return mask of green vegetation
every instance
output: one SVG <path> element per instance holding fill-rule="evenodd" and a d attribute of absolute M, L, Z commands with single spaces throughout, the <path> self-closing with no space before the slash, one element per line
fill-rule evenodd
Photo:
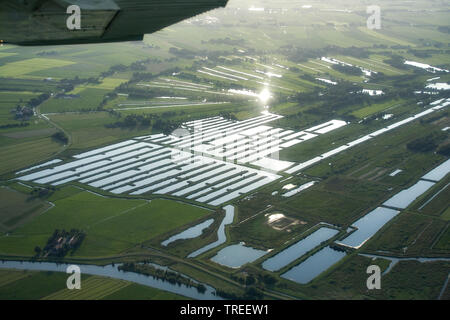
<path fill-rule="evenodd" d="M 131 284 L 124 287 L 119 290 L 104 297 L 103 300 L 187 300 L 187 298 L 171 293 L 149 287 L 144 286 L 136 284 Z"/>
<path fill-rule="evenodd" d="M 441 220 L 421 215 L 407 213 L 403 213 L 393 221 L 385 231 L 378 234 L 373 238 L 367 246 L 367 250 L 373 251 L 380 250 L 392 252 L 403 255 L 418 256 L 428 255 L 433 252 L 432 247 L 433 243 L 437 240 L 443 230 L 446 226 L 445 222 Z"/>
<path fill-rule="evenodd" d="M 434 248 L 442 250 L 449 250 L 450 248 L 450 228 L 447 227 L 437 243 Z"/>
<path fill-rule="evenodd" d="M 22 276 L 16 280 L 0 286 L 0 300 L 39 300 L 49 295 L 66 287 L 67 275 L 63 273 L 47 272 L 14 271 L 8 271 L 0 270 L 0 274 L 4 275 L 5 273 L 10 276 L 17 277 L 18 274 Z M 90 276 L 82 275 L 81 280 L 82 282 Z"/>
<path fill-rule="evenodd" d="M 63 257 L 70 251 L 72 256 L 75 251 L 81 244 L 84 239 L 85 235 L 84 233 L 75 229 L 73 229 L 68 232 L 64 230 L 56 230 L 48 240 L 44 248 L 42 249 L 38 246 L 35 247 L 36 257 L 44 256 L 45 257 Z"/>
<path fill-rule="evenodd" d="M 438 217 L 440 216 L 443 219 L 449 221 L 445 217 L 445 213 L 448 209 L 449 205 L 448 200 L 450 196 L 450 187 L 449 189 L 448 181 L 444 179 L 444 183 L 440 183 L 435 186 L 428 195 L 428 196 L 423 198 L 421 202 L 420 200 L 415 207 L 418 212 Z"/>
<path fill-rule="evenodd" d="M 162 300 L 185 299 L 181 296 L 160 290 L 125 281 L 96 276 L 81 275 L 82 286 L 82 290 L 68 290 L 66 286 L 67 274 L 54 272 L 38 272 L 24 271 L 0 270 L 0 300 L 34 300 L 38 299 L 49 300 L 130 300 Z"/>
<path fill-rule="evenodd" d="M 382 271 L 386 269 L 389 264 L 388 260 L 380 259 L 372 260 L 372 259 L 356 255 L 354 255 L 342 262 L 332 271 L 324 275 L 307 285 L 303 291 L 307 294 L 310 299 L 320 299 L 324 297 L 340 299 L 378 299 L 421 300 L 425 299 L 430 300 L 435 300 L 438 296 L 441 288 L 448 274 L 449 262 L 430 262 L 422 263 L 415 261 L 401 261 L 388 273 L 382 277 L 381 282 L 382 283 L 381 290 L 368 290 L 366 285 L 367 275 L 366 270 L 369 265 L 378 265 Z M 293 285 L 284 281 L 280 286 L 289 293 L 293 292 Z"/>
<path fill-rule="evenodd" d="M 168 270 L 164 270 L 148 264 L 142 263 L 126 263 L 120 266 L 119 265 L 119 270 L 127 272 L 133 272 L 149 276 L 166 281 L 172 284 L 183 285 L 190 287 L 195 287 L 200 294 L 206 291 L 206 287 L 203 285 L 195 282 L 190 279 L 185 277 L 178 273 Z"/>
<path fill-rule="evenodd" d="M 87 88 L 75 94 L 63 94 L 57 95 L 51 99 L 47 101 L 41 105 L 41 113 L 61 113 L 75 111 L 83 112 L 96 111 L 98 108 L 104 97 L 108 92 L 108 90 L 100 89 L 95 89 Z"/>
<path fill-rule="evenodd" d="M 73 62 L 69 61 L 54 59 L 47 59 L 35 58 L 33 59 L 29 59 L 10 63 L 4 66 L 0 67 L 0 74 L 6 77 L 16 76 L 20 76 L 47 69 L 56 68 L 65 66 L 73 64 Z"/>
<path fill-rule="evenodd" d="M 125 281 L 117 280 L 95 276 L 89 276 L 86 280 L 82 282 L 81 290 L 70 290 L 66 288 L 59 291 L 53 293 L 42 298 L 44 300 L 100 300 L 125 288 L 131 284 Z"/>
<path fill-rule="evenodd" d="M 27 167 L 55 155 L 60 148 L 60 144 L 49 138 L 40 138 L 25 142 L 23 142 L 12 145 L 2 147 L 0 151 L 0 160 L 2 164 L 0 169 L 0 173 L 5 173 Z"/>
<path fill-rule="evenodd" d="M 87 236 L 75 255 L 80 257 L 89 256 L 99 256 L 117 254 L 125 250 L 145 241 L 203 217 L 209 213 L 209 211 L 178 202 L 166 200 L 153 200 L 149 202 L 141 200 L 132 200 L 105 198 L 88 192 L 80 192 L 54 202 L 55 206 L 45 214 L 38 217 L 26 225 L 17 229 L 8 236 L 0 237 L 0 252 L 4 254 L 11 254 L 34 255 L 34 250 L 36 246 L 43 248 L 49 237 L 57 230 L 68 230 L 75 229 L 82 230 Z M 13 240 L 14 246 L 10 247 Z"/>
<path fill-rule="evenodd" d="M 324 183 L 293 197 L 285 202 L 285 206 L 289 207 L 293 212 L 295 209 L 297 217 L 303 217 L 308 220 L 313 219 L 318 222 L 327 222 L 343 226 L 349 224 L 354 221 L 368 208 L 372 207 L 377 201 L 385 195 L 387 191 L 385 187 L 377 183 L 360 181 L 346 178 L 331 178 Z"/>
<path fill-rule="evenodd" d="M 389 113 L 390 112 L 401 103 L 401 100 L 392 100 L 394 101 L 390 101 L 379 103 L 373 104 L 369 106 L 359 109 L 351 114 L 361 119 L 365 118 L 374 114 L 384 111 Z"/>
<path fill-rule="evenodd" d="M 259 261 L 234 271 L 210 262 L 211 255 L 231 243 L 245 242 L 250 247 L 278 250 L 313 231 L 318 222 L 334 224 L 343 233 L 352 223 L 396 193 L 410 186 L 425 174 L 450 157 L 449 114 L 445 108 L 352 148 L 293 175 L 281 172 L 282 179 L 232 203 L 236 209 L 235 223 L 226 228 L 227 243 L 195 259 L 186 259 L 189 253 L 216 240 L 223 212 L 213 212 L 170 196 L 160 199 L 151 194 L 134 197 L 119 197 L 79 183 L 58 187 L 19 183 L 13 180 L 17 171 L 57 158 L 66 161 L 76 154 L 135 137 L 171 132 L 183 122 L 218 116 L 233 120 L 244 120 L 260 115 L 264 109 L 284 117 L 265 125 L 300 131 L 334 119 L 346 120 L 347 126 L 281 151 L 280 160 L 303 162 L 423 111 L 435 100 L 448 98 L 448 90 L 423 93 L 427 84 L 450 81 L 450 74 L 434 73 L 404 64 L 406 59 L 450 70 L 448 14 L 449 5 L 441 1 L 434 3 L 435 10 L 429 10 L 429 1 L 416 1 L 412 12 L 409 4 L 381 0 L 379 5 L 383 7 L 383 29 L 367 30 L 366 2 L 354 1 L 315 2 L 312 8 L 303 8 L 296 2 L 283 2 L 284 13 L 276 9 L 257 12 L 236 9 L 253 5 L 250 0 L 230 1 L 226 9 L 207 13 L 220 23 L 200 17 L 146 36 L 145 41 L 74 46 L 26 47 L 0 46 L 0 255 L 9 259 L 49 259 L 97 264 L 123 262 L 135 267 L 139 261 L 164 261 L 163 265 L 218 289 L 221 295 L 232 298 L 375 299 L 436 299 L 448 273 L 449 262 L 420 263 L 416 261 L 400 261 L 383 279 L 381 292 L 366 290 L 366 266 L 376 264 L 386 271 L 390 261 L 363 257 L 359 253 L 385 254 L 402 257 L 448 257 L 450 238 L 449 178 L 444 179 L 389 223 L 359 250 L 349 250 L 348 256 L 309 284 L 300 285 L 263 270 Z M 178 299 L 182 297 L 127 282 L 91 276 L 83 276 L 84 291 L 76 292 L 65 290 L 65 275 L 60 273 L 0 271 L 0 299 Z M 199 237 L 161 246 L 163 240 L 212 217 L 215 222 Z M 313 187 L 289 198 L 282 197 L 283 185 L 298 185 L 317 180 Z M 65 242 L 75 235 L 83 235 L 79 246 L 56 249 L 55 239 Z M 270 225 L 267 216 L 275 213 L 286 215 L 282 223 Z M 272 98 L 267 103 L 256 96 L 267 88 Z M 337 59 L 353 66 L 333 65 L 321 57 Z M 362 93 L 363 89 L 384 91 L 384 95 L 374 96 Z M 160 272 L 147 267 L 143 272 L 157 277 Z M 279 8 L 277 1 L 267 1 L 265 8 Z M 250 95 L 232 93 L 229 89 L 253 91 Z M 370 76 L 360 71 L 362 67 L 373 72 Z M 334 81 L 336 86 L 316 78 Z"/>
<path fill-rule="evenodd" d="M 37 216 L 52 207 L 47 203 L 39 199 L 34 199 L 26 195 L 4 187 L 0 187 L 0 197 L 2 200 L 0 204 L 0 231 L 6 231 L 14 229 L 28 221 L 33 217 Z"/>
<path fill-rule="evenodd" d="M 267 249 L 272 249 L 281 246 L 295 235 L 299 234 L 307 228 L 311 227 L 311 224 L 301 221 L 296 220 L 292 221 L 292 225 L 288 226 L 286 229 L 278 230 L 269 225 L 268 222 L 267 212 L 260 213 L 256 216 L 234 226 L 230 230 L 231 237 L 234 239 L 238 239 L 247 243 L 251 243 L 255 246 Z"/>

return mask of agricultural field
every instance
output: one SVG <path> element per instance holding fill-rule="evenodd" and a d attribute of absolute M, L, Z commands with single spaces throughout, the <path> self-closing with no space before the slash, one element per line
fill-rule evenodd
<path fill-rule="evenodd" d="M 35 72 L 49 69 L 54 68 L 62 67 L 73 64 L 73 62 L 69 61 L 54 59 L 46 59 L 35 58 L 9 63 L 1 67 L 0 68 L 0 73 L 6 77 L 17 76 L 21 76 Z"/>
<path fill-rule="evenodd" d="M 13 229 L 27 221 L 34 215 L 38 215 L 46 211 L 51 208 L 51 205 L 39 199 L 33 198 L 30 199 L 30 196 L 2 187 L 0 190 L 0 194 L 3 200 L 2 203 L 0 225 L 3 231 Z"/>
<path fill-rule="evenodd" d="M 84 110 L 85 109 L 95 110 L 102 101 L 104 97 L 108 92 L 108 90 L 98 89 L 86 88 L 74 94 L 64 96 L 56 97 L 45 102 L 41 107 L 41 111 L 44 113 L 62 113 L 74 111 L 79 111 L 81 106 Z"/>
<path fill-rule="evenodd" d="M 34 164 L 40 161 L 45 160 L 53 156 L 60 150 L 61 146 L 60 144 L 49 137 L 39 137 L 35 139 L 27 139 L 16 143 L 3 146 L 0 152 L 0 159 L 2 162 L 2 167 L 0 172 L 4 173 L 23 168 Z M 43 135 L 50 135 L 48 132 Z"/>
<path fill-rule="evenodd" d="M 326 295 L 330 295 L 334 297 L 345 297 L 345 299 L 392 299 L 396 300 L 415 299 L 436 299 L 448 273 L 448 262 L 430 262 L 422 263 L 415 261 L 402 261 L 395 265 L 391 271 L 383 276 L 382 281 L 383 285 L 381 291 L 371 291 L 366 289 L 364 272 L 369 265 L 378 265 L 382 271 L 385 271 L 389 265 L 390 261 L 378 258 L 374 260 L 363 256 L 355 255 L 336 266 L 335 270 L 318 279 L 316 283 L 307 287 L 308 295 L 319 299 Z M 286 291 L 294 289 L 286 283 Z M 342 283 L 341 287 L 336 286 L 337 282 Z M 406 291 L 400 288 L 408 288 Z"/>
<path fill-rule="evenodd" d="M 110 277 L 82 274 L 83 290 L 72 291 L 65 288 L 66 274 L 50 271 L 21 271 L 0 268 L 0 299 L 93 300 L 158 300 L 207 298 L 256 299 L 446 299 L 449 288 L 442 288 L 449 271 L 450 116 L 450 64 L 449 3 L 439 0 L 430 9 L 428 1 L 396 2 L 382 0 L 382 29 L 367 29 L 366 3 L 358 0 L 316 1 L 312 4 L 293 2 L 230 0 L 226 8 L 218 9 L 146 35 L 143 41 L 76 45 L 22 46 L 0 44 L 0 259 L 11 261 L 77 263 L 114 269 L 124 265 L 135 280 L 146 275 L 146 285 L 130 282 L 111 270 Z M 377 264 L 383 273 L 383 290 L 371 291 L 366 288 L 367 266 Z M 158 280 L 164 283 L 170 290 L 158 289 Z M 267 267 L 281 259 L 280 268 Z"/>
<path fill-rule="evenodd" d="M 13 232 L 0 238 L 0 245 L 2 253 L 8 253 L 8 247 L 11 242 L 15 242 L 15 251 L 19 248 L 22 254 L 32 253 L 36 245 L 42 247 L 46 244 L 41 240 L 49 238 L 54 231 L 63 229 L 67 230 L 75 228 L 85 230 L 87 235 L 85 240 L 75 255 L 76 257 L 114 255 L 152 238 L 207 215 L 209 211 L 200 209 L 168 200 L 154 200 L 150 202 L 139 200 L 108 199 L 86 191 L 77 193 L 60 199 L 50 198 L 55 207 L 41 215 L 25 226 L 18 228 Z M 55 195 L 58 197 L 58 190 Z"/>
<path fill-rule="evenodd" d="M 2 300 L 103 300 L 156 300 L 183 299 L 183 297 L 173 294 L 125 281 L 111 279 L 103 277 L 86 275 L 82 276 L 83 286 L 83 290 L 79 292 L 75 291 L 71 291 L 66 288 L 66 277 L 63 273 L 49 272 L 32 272 L 12 270 L 0 270 L 0 296 Z M 39 290 L 29 290 L 30 285 Z M 15 292 L 11 296 L 11 290 Z"/>
<path fill-rule="evenodd" d="M 367 250 L 374 251 L 374 249 L 379 250 L 383 250 L 393 252 L 397 252 L 398 254 L 416 256 L 420 255 L 433 254 L 433 245 L 442 235 L 443 230 L 446 228 L 446 223 L 438 219 L 429 218 L 422 216 L 418 216 L 414 214 L 409 214 L 405 213 L 399 217 L 383 232 L 378 236 L 367 246 Z"/>

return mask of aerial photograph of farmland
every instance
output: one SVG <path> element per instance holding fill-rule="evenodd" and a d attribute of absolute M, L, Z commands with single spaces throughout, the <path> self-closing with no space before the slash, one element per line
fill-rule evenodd
<path fill-rule="evenodd" d="M 1 0 L 0 5 L 0 300 L 213 300 L 217 301 L 260 300 L 450 300 L 450 2 L 446 0 L 389 1 L 385 0 L 200 0 L 196 1 L 116 0 Z M 200 314 L 201 309 L 176 310 L 182 314 Z M 263 314 L 268 310 L 255 308 L 246 313 Z"/>

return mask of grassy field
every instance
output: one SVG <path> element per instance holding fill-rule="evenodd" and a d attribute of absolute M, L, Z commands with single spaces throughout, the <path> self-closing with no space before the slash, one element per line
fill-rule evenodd
<path fill-rule="evenodd" d="M 58 98 L 53 98 L 47 101 L 41 105 L 41 113 L 61 113 L 74 111 L 89 110 L 96 110 L 100 103 L 104 97 L 109 91 L 105 89 L 84 88 L 84 89 L 76 93 L 77 97 L 65 98 L 62 97 Z"/>
<path fill-rule="evenodd" d="M 295 211 L 297 217 L 306 219 L 307 221 L 312 219 L 339 225 L 347 225 L 354 221 L 358 216 L 362 215 L 366 208 L 372 207 L 386 195 L 387 191 L 384 186 L 378 184 L 373 182 L 365 182 L 342 177 L 340 178 L 331 178 L 323 184 L 313 187 L 306 191 L 286 200 L 282 205 L 289 207 L 291 211 Z"/>
<path fill-rule="evenodd" d="M 63 273 L 45 272 L 14 271 L 13 271 L 0 270 L 0 274 L 12 277 L 18 277 L 18 279 L 1 286 L 0 287 L 0 300 L 37 300 L 62 289 L 66 286 L 67 275 Z M 82 282 L 90 276 L 82 275 L 81 280 Z"/>
<path fill-rule="evenodd" d="M 446 208 L 448 209 L 441 215 L 442 218 L 448 221 L 450 220 L 450 208 Z"/>
<path fill-rule="evenodd" d="M 81 290 L 70 290 L 66 288 L 51 294 L 42 298 L 42 300 L 100 300 L 130 285 L 130 283 L 125 281 L 111 279 L 102 277 L 94 276 L 90 276 L 89 278 L 82 282 Z"/>
<path fill-rule="evenodd" d="M 447 225 L 447 227 L 445 231 L 441 236 L 439 240 L 435 245 L 434 247 L 435 249 L 444 250 L 450 250 L 450 229 Z"/>
<path fill-rule="evenodd" d="M 421 215 L 406 213 L 402 213 L 389 226 L 386 230 L 376 235 L 368 244 L 366 248 L 371 251 L 381 250 L 393 252 L 400 254 L 406 254 L 412 256 L 418 256 L 433 253 L 431 247 L 446 225 L 445 221 L 431 217 Z"/>
<path fill-rule="evenodd" d="M 92 233 L 92 238 L 88 235 L 77 256 L 86 256 L 105 255 L 109 253 L 118 253 L 130 247 L 163 234 L 199 219 L 210 213 L 209 211 L 178 202 L 166 200 L 152 200 L 150 203 L 136 208 L 125 214 L 117 216 L 92 227 L 92 231 L 87 233 Z"/>
<path fill-rule="evenodd" d="M 0 74 L 5 77 L 16 76 L 14 77 L 25 75 L 34 72 L 54 68 L 67 66 L 75 63 L 67 60 L 51 59 L 34 58 L 21 61 L 13 62 L 0 67 Z"/>
<path fill-rule="evenodd" d="M 2 202 L 0 204 L 0 230 L 3 231 L 11 230 L 19 226 L 29 220 L 33 217 L 47 210 L 51 207 L 49 204 L 38 199 L 30 199 L 29 196 L 0 186 L 0 198 L 2 198 Z"/>
<path fill-rule="evenodd" d="M 61 114 L 48 116 L 54 121 L 70 132 L 73 142 L 69 149 L 71 153 L 81 152 L 86 149 L 109 144 L 116 141 L 139 136 L 147 135 L 152 133 L 151 128 L 146 127 L 128 128 L 106 128 L 105 125 L 113 123 L 121 119 L 113 116 L 106 112 L 97 112 L 93 113 Z"/>
<path fill-rule="evenodd" d="M 67 290 L 66 285 L 67 275 L 63 273 L 51 272 L 39 272 L 8 270 L 0 270 L 0 300 L 35 300 L 39 299 L 46 300 L 175 300 L 184 298 L 178 295 L 153 288 L 121 280 L 114 279 L 96 276 L 84 275 L 81 276 L 81 290 Z"/>
<path fill-rule="evenodd" d="M 1 77 L 0 89 L 5 92 L 1 93 L 17 92 L 15 93 L 22 92 L 30 92 L 34 93 L 45 92 L 50 92 L 57 89 L 58 82 L 54 81 L 42 81 L 41 79 L 27 78 Z"/>
<path fill-rule="evenodd" d="M 21 169 L 47 159 L 59 151 L 62 145 L 51 138 L 47 136 L 47 138 L 32 139 L 28 141 L 20 142 L 12 145 L 4 146 L 0 149 L 0 161 L 2 165 L 0 169 L 0 174 L 2 174 L 15 170 Z"/>
<path fill-rule="evenodd" d="M 17 105 L 22 105 L 38 95 L 36 93 L 24 91 L 25 92 L 20 92 L 0 91 L 0 125 L 8 124 L 14 122 L 15 122 L 14 115 L 15 117 L 15 113 L 12 113 L 11 110 L 15 109 Z"/>
<path fill-rule="evenodd" d="M 210 213 L 209 211 L 174 201 L 164 200 L 154 200 L 150 202 L 142 200 L 132 200 L 105 198 L 88 192 L 78 192 L 54 201 L 55 207 L 44 214 L 35 218 L 24 226 L 19 228 L 8 236 L 0 237 L 0 252 L 8 254 L 17 254 L 32 255 L 35 246 L 44 246 L 47 238 L 57 229 L 69 230 L 73 228 L 85 231 L 87 235 L 82 245 L 76 253 L 77 257 L 90 257 L 117 254 L 140 243 L 201 218 Z"/>
<path fill-rule="evenodd" d="M 25 272 L 15 271 L 11 271 L 1 270 L 0 273 L 0 288 L 14 282 L 26 277 L 30 275 L 29 273 Z"/>
<path fill-rule="evenodd" d="M 109 77 L 102 79 L 100 84 L 88 84 L 78 86 L 73 90 L 67 93 L 70 94 L 78 94 L 88 88 L 93 89 L 98 89 L 111 91 L 113 90 L 121 84 L 127 81 L 126 79 L 116 78 L 112 78 Z"/>
<path fill-rule="evenodd" d="M 432 195 L 433 198 L 427 199 L 429 202 L 422 204 L 425 206 L 419 208 L 418 211 L 423 213 L 435 216 L 440 216 L 442 219 L 449 220 L 446 214 L 449 208 L 449 203 L 448 199 L 450 198 L 450 190 L 449 186 L 445 187 L 439 186 L 443 188 Z"/>
<path fill-rule="evenodd" d="M 171 293 L 149 287 L 144 286 L 133 283 L 115 292 L 103 297 L 103 300 L 187 300 L 189 299 L 172 293 Z"/>
<path fill-rule="evenodd" d="M 108 144 L 118 140 L 123 140 L 129 137 L 135 137 L 141 135 L 149 134 L 148 128 L 142 129 L 109 129 L 104 126 L 119 120 L 105 112 L 99 112 L 97 113 L 68 114 L 54 115 L 50 116 L 51 119 L 69 131 L 72 136 L 72 144 L 70 148 L 76 152 L 102 145 Z"/>
<path fill-rule="evenodd" d="M 387 274 L 382 277 L 381 282 L 381 290 L 368 290 L 366 284 L 368 276 L 366 272 L 368 266 L 373 265 L 378 265 L 382 271 L 386 269 L 389 264 L 388 260 L 380 259 L 372 260 L 372 259 L 356 255 L 353 255 L 340 263 L 332 270 L 321 275 L 315 280 L 303 288 L 302 292 L 307 295 L 309 299 L 322 299 L 326 297 L 330 299 L 378 299 L 401 300 L 433 300 L 437 299 L 440 290 L 448 274 L 449 262 L 432 262 L 422 263 L 415 261 L 401 261 Z M 291 283 L 283 281 L 280 285 L 288 292 L 295 292 L 295 286 Z"/>
<path fill-rule="evenodd" d="M 420 263 L 416 261 L 402 261 L 389 273 L 385 277 L 383 282 L 384 286 L 382 290 L 381 294 L 384 299 L 399 299 L 403 300 L 416 299 L 428 299 L 433 300 L 437 299 L 441 288 L 445 280 L 448 276 L 448 272 L 450 265 L 448 262 L 436 262 Z"/>
<path fill-rule="evenodd" d="M 368 107 L 365 107 L 354 112 L 351 114 L 361 119 L 372 115 L 383 111 L 390 113 L 392 109 L 396 107 L 401 104 L 401 101 L 396 100 L 398 101 L 390 101 L 378 104 L 375 104 Z"/>

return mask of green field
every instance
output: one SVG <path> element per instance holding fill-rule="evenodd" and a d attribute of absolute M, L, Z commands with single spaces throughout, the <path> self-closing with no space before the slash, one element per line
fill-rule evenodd
<path fill-rule="evenodd" d="M 450 228 L 447 227 L 445 231 L 441 236 L 439 240 L 436 244 L 434 248 L 442 250 L 449 250 L 450 248 Z"/>
<path fill-rule="evenodd" d="M 82 282 L 81 290 L 74 290 L 64 289 L 51 294 L 42 298 L 44 300 L 100 300 L 130 285 L 128 282 L 95 276 L 92 276 Z"/>
<path fill-rule="evenodd" d="M 100 89 L 85 88 L 75 94 L 77 97 L 72 97 L 66 98 L 62 97 L 58 98 L 53 98 L 47 101 L 41 105 L 41 113 L 61 113 L 74 111 L 89 110 L 96 110 L 106 94 L 108 93 L 108 90 Z"/>
<path fill-rule="evenodd" d="M 329 179 L 323 186 L 314 187 L 300 194 L 286 200 L 285 205 L 295 211 L 298 217 L 302 217 L 308 220 L 312 219 L 339 225 L 346 225 L 354 221 L 360 215 L 364 213 L 364 209 L 372 207 L 387 193 L 383 186 L 376 183 L 359 181 L 341 177 Z"/>
<path fill-rule="evenodd" d="M 390 262 L 380 258 L 375 260 L 357 255 L 354 255 L 339 263 L 334 270 L 320 276 L 314 281 L 307 285 L 305 289 L 309 299 L 321 299 L 325 296 L 331 299 L 349 299 L 353 300 L 370 299 L 393 300 L 435 300 L 448 274 L 449 262 L 432 262 L 422 263 L 415 261 L 401 261 L 387 274 L 382 277 L 381 282 L 381 290 L 368 290 L 366 285 L 367 277 L 366 269 L 370 265 L 378 265 L 382 271 L 386 269 Z M 290 290 L 286 292 L 294 292 L 292 283 L 284 285 Z"/>
<path fill-rule="evenodd" d="M 99 112 L 97 113 L 65 114 L 51 115 L 50 119 L 70 132 L 72 137 L 72 144 L 69 149 L 81 151 L 86 149 L 111 143 L 118 140 L 123 140 L 130 137 L 135 137 L 141 135 L 149 134 L 148 128 L 124 129 L 117 128 L 113 129 L 106 128 L 105 126 L 118 120 L 114 117 L 105 112 Z"/>
<path fill-rule="evenodd" d="M 61 199 L 54 201 L 55 207 L 7 236 L 0 237 L 0 252 L 6 254 L 20 253 L 26 255 L 32 255 L 35 246 L 44 246 L 45 242 L 56 229 L 63 229 L 68 230 L 75 229 L 84 230 L 87 236 L 76 255 L 80 257 L 91 256 L 100 256 L 117 254 L 140 243 L 201 218 L 210 213 L 209 211 L 177 202 L 166 200 L 151 200 L 153 201 L 114 199 L 102 197 L 89 192 L 80 192 Z"/>
<path fill-rule="evenodd" d="M 3 231 L 9 230 L 15 228 L 28 220 L 32 217 L 38 215 L 51 207 L 50 204 L 44 202 L 38 199 L 30 199 L 29 196 L 0 186 L 0 197 L 3 199 L 0 205 L 0 230 Z"/>
<path fill-rule="evenodd" d="M 178 295 L 153 288 L 125 281 L 96 276 L 82 275 L 81 280 L 81 290 L 67 290 L 66 285 L 67 275 L 63 273 L 49 272 L 38 272 L 7 270 L 0 270 L 0 300 L 35 300 L 39 299 L 46 300 L 145 300 L 166 300 L 185 299 Z"/>
<path fill-rule="evenodd" d="M 388 113 L 393 109 L 400 104 L 401 104 L 401 101 L 389 101 L 389 102 L 378 104 L 373 105 L 368 107 L 365 107 L 354 112 L 352 114 L 357 117 L 361 119 L 374 114 L 384 111 Z"/>
<path fill-rule="evenodd" d="M 15 144 L 2 147 L 0 150 L 0 161 L 2 165 L 0 169 L 0 174 L 2 174 L 15 170 L 21 169 L 47 159 L 56 154 L 61 149 L 61 144 L 49 137 L 47 138 L 40 138 L 25 142 L 19 142 Z"/>
<path fill-rule="evenodd" d="M 0 91 L 0 125 L 10 124 L 15 122 L 15 113 L 11 112 L 16 108 L 17 105 L 22 105 L 27 102 L 31 99 L 37 96 L 37 94 L 32 92 L 18 92 Z"/>
<path fill-rule="evenodd" d="M 73 64 L 74 62 L 69 61 L 65 60 L 51 59 L 34 58 L 21 61 L 13 62 L 0 67 L 0 74 L 5 77 L 16 76 L 14 77 L 21 76 L 37 71 L 66 66 Z"/>
<path fill-rule="evenodd" d="M 424 206 L 421 210 L 420 208 L 419 211 L 430 215 L 437 216 L 441 216 L 442 219 L 449 220 L 448 214 L 449 206 L 448 200 L 450 196 L 450 188 L 447 186 L 442 189 L 433 195 L 433 198 L 428 199 L 429 202 L 424 204 Z"/>
<path fill-rule="evenodd" d="M 66 286 L 67 275 L 63 273 L 45 272 L 17 271 L 0 270 L 0 274 L 7 277 L 16 278 L 18 279 L 0 286 L 0 300 L 38 300 L 46 296 L 62 289 Z M 82 274 L 81 281 L 84 281 L 88 276 Z"/>
<path fill-rule="evenodd" d="M 373 251 L 378 250 L 382 250 L 415 256 L 418 256 L 432 253 L 432 246 L 447 224 L 444 221 L 420 215 L 403 213 L 393 221 L 385 231 L 378 234 L 373 238 L 367 246 L 367 249 Z"/>
<path fill-rule="evenodd" d="M 443 213 L 441 217 L 446 220 L 449 221 L 450 219 L 450 210 L 448 207 L 447 210 Z"/>

